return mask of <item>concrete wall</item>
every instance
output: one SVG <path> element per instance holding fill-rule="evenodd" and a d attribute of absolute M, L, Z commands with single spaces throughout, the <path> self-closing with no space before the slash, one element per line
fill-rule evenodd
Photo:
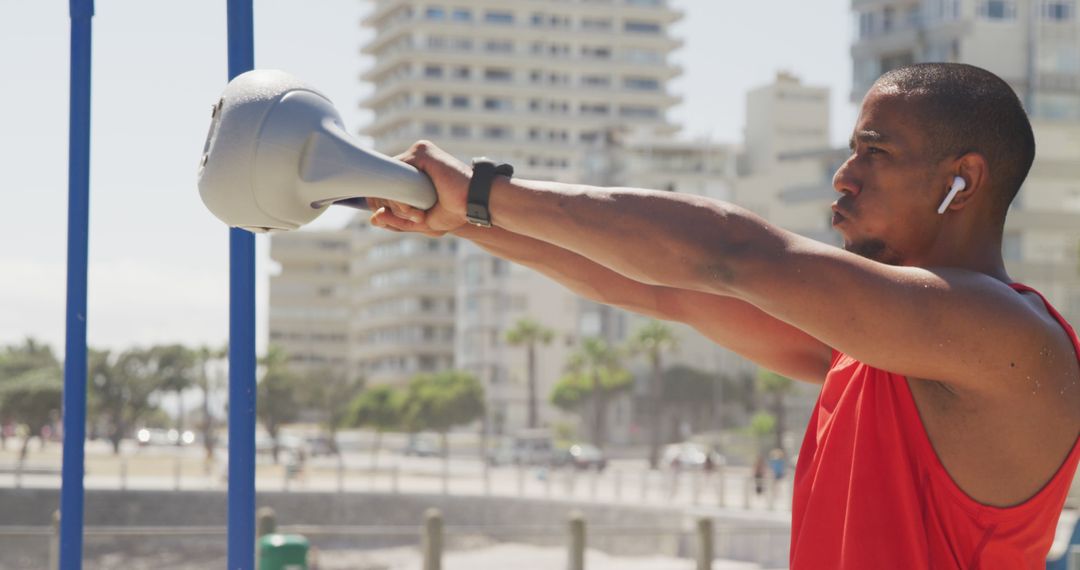
<path fill-rule="evenodd" d="M 588 547 L 622 555 L 692 555 L 694 544 L 692 520 L 681 509 L 585 504 L 562 501 L 428 495 L 403 495 L 259 492 L 257 504 L 275 509 L 279 525 L 309 525 L 403 527 L 400 535 L 376 536 L 307 534 L 314 545 L 321 549 L 386 547 L 419 544 L 419 532 L 425 509 L 436 507 L 443 512 L 450 549 L 493 540 L 556 546 L 566 544 L 564 529 L 570 510 L 581 510 L 588 524 Z M 227 500 L 223 492 L 186 492 L 89 490 L 85 502 L 85 526 L 216 526 L 225 528 Z M 211 563 L 225 556 L 226 536 L 114 538 L 88 535 L 84 542 L 87 559 L 97 561 L 87 567 L 110 567 L 102 560 L 121 555 L 159 556 L 161 568 L 169 565 L 168 557 Z M 718 538 L 718 555 L 749 559 L 768 551 L 778 564 L 787 560 L 789 524 L 785 521 L 719 519 L 716 528 L 734 528 L 727 538 Z M 0 525 L 47 527 L 59 503 L 59 491 L 54 489 L 0 489 Z M 24 539 L 0 535 L 0 568 L 39 568 L 47 553 L 47 537 Z M 482 526 L 485 530 L 460 528 Z M 601 527 L 620 527 L 606 531 Z"/>

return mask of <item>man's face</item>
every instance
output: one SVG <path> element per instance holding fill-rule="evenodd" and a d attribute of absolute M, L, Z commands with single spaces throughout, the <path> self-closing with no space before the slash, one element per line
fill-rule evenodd
<path fill-rule="evenodd" d="M 834 188 L 842 194 L 833 205 L 833 227 L 843 236 L 845 249 L 874 260 L 895 265 L 916 265 L 932 245 L 940 220 L 936 210 L 948 177 L 941 161 L 932 157 L 928 143 L 933 133 L 922 127 L 914 111 L 916 103 L 900 95 L 874 88 L 866 95 L 851 141 L 852 154 L 836 173 L 833 180 Z"/>

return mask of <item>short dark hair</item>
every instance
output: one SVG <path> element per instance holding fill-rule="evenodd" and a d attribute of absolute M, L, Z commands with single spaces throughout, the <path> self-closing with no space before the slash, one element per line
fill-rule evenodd
<path fill-rule="evenodd" d="M 924 63 L 905 66 L 885 73 L 875 83 L 876 87 L 897 91 L 900 95 L 911 98 L 917 107 L 916 113 L 930 132 L 930 149 L 938 160 L 975 151 L 985 157 L 991 170 L 991 186 L 999 199 L 998 204 L 1005 212 L 1028 175 L 1035 156 L 1035 141 L 1030 122 L 1021 102 L 1011 87 L 998 76 L 984 69 L 967 64 L 945 63 Z"/>

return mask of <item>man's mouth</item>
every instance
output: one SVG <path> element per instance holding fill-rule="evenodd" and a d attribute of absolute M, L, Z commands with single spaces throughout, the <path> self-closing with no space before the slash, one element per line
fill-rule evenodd
<path fill-rule="evenodd" d="M 847 217 L 842 213 L 836 204 L 833 204 L 832 207 L 833 215 L 832 213 L 831 225 L 835 227 L 845 221 L 846 221 Z"/>

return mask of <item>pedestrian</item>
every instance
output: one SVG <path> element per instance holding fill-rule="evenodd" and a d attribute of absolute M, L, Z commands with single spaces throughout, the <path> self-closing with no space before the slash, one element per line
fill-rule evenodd
<path fill-rule="evenodd" d="M 452 233 L 502 257 L 536 269 L 588 298 L 657 318 L 686 323 L 720 344 L 786 376 L 823 385 L 799 454 L 793 497 L 790 566 L 793 570 L 950 567 L 1042 568 L 1080 455 L 1080 342 L 1069 325 L 1037 291 L 1010 278 L 1001 252 L 1006 214 L 1034 162 L 1035 138 L 1022 104 L 1008 84 L 988 71 L 967 65 L 934 63 L 900 67 L 881 76 L 865 97 L 850 142 L 851 154 L 834 175 L 833 226 L 844 242 L 842 250 L 784 230 L 737 206 L 700 196 L 625 188 L 601 188 L 513 178 L 510 168 L 479 159 L 470 167 L 425 140 L 398 157 L 430 176 L 439 201 L 427 212 L 375 199 L 371 223 L 378 227 L 435 236 Z"/>
<path fill-rule="evenodd" d="M 754 464 L 753 475 L 755 486 L 755 493 L 759 496 L 763 494 L 764 490 L 766 467 L 765 459 L 763 455 L 759 454 Z"/>

